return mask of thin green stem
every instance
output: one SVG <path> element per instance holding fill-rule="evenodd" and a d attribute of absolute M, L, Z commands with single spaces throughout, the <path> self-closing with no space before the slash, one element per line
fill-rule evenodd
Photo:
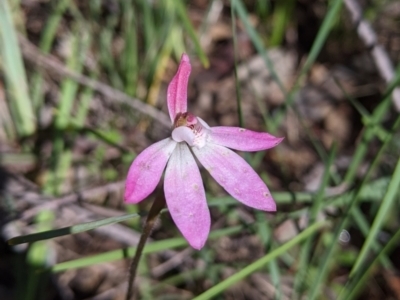
<path fill-rule="evenodd" d="M 311 256 L 312 246 L 314 241 L 315 235 L 311 235 L 304 243 L 300 255 L 300 259 L 299 266 L 297 271 L 297 275 L 294 282 L 294 291 L 292 299 L 297 299 L 302 298 L 302 291 L 304 283 L 307 279 L 309 271 L 309 263 Z M 310 209 L 309 223 L 312 224 L 316 222 L 318 213 L 323 207 L 323 201 L 325 198 L 325 191 L 331 177 L 331 168 L 334 162 L 336 156 L 337 148 L 336 144 L 334 144 L 330 152 L 329 158 L 325 165 L 325 170 L 322 181 L 317 194 L 314 202 Z"/>
<path fill-rule="evenodd" d="M 386 218 L 390 211 L 396 199 L 396 195 L 400 184 L 400 159 L 399 157 L 394 171 L 386 193 L 380 205 L 379 210 L 370 229 L 369 233 L 365 242 L 354 264 L 349 276 L 349 280 L 352 280 L 357 271 L 360 270 L 363 264 L 367 259 L 367 257 L 378 234 L 385 222 Z"/>
<path fill-rule="evenodd" d="M 165 206 L 165 199 L 161 193 L 154 201 L 147 218 L 137 249 L 131 263 L 129 273 L 128 286 L 127 290 L 126 299 L 127 300 L 133 299 L 134 293 L 134 281 L 136 276 L 137 270 L 142 253 L 147 240 L 161 211 Z"/>
<path fill-rule="evenodd" d="M 373 268 L 378 262 L 380 260 L 389 253 L 391 253 L 395 247 L 399 244 L 400 240 L 400 228 L 396 232 L 385 246 L 375 257 L 369 264 L 367 263 L 363 268 L 357 275 L 349 284 L 346 289 L 350 293 L 344 297 L 340 297 L 340 294 L 338 299 L 343 299 L 350 300 L 356 298 L 359 293 L 360 293 L 361 289 L 365 284 L 370 275 Z"/>
<path fill-rule="evenodd" d="M 200 295 L 193 299 L 198 300 L 203 300 L 210 299 L 214 297 L 222 292 L 234 284 L 245 278 L 255 272 L 274 259 L 285 253 L 290 249 L 321 229 L 326 227 L 330 223 L 327 221 L 323 221 L 318 223 L 315 223 L 306 229 L 295 237 L 258 260 L 244 268 L 240 271 L 220 282 Z"/>

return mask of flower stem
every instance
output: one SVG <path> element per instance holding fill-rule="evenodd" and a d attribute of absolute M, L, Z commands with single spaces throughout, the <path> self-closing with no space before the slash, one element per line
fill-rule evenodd
<path fill-rule="evenodd" d="M 159 215 L 161 211 L 165 205 L 165 199 L 161 192 L 160 195 L 155 199 L 147 217 L 138 245 L 136 251 L 135 255 L 132 260 L 129 272 L 128 287 L 126 296 L 126 300 L 130 300 L 133 299 L 134 291 L 134 282 L 136 275 L 138 266 L 146 241 L 150 234 Z"/>

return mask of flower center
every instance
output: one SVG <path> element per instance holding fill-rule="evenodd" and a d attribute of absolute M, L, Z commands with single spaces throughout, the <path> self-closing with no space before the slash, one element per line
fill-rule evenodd
<path fill-rule="evenodd" d="M 186 113 L 179 113 L 175 118 L 174 124 L 174 128 L 176 128 L 182 126 L 186 126 L 193 129 L 195 124 L 199 123 L 198 122 L 197 117 L 192 114 L 188 112 L 184 112 Z"/>
<path fill-rule="evenodd" d="M 172 138 L 177 142 L 181 142 L 185 141 L 189 145 L 193 147 L 201 148 L 205 146 L 207 140 L 208 134 L 210 128 L 203 120 L 188 112 L 183 113 L 179 113 L 175 118 L 172 134 Z"/>

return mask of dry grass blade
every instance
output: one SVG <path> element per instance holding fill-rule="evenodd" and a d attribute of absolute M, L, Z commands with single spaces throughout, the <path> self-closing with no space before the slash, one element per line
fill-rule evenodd
<path fill-rule="evenodd" d="M 105 194 L 122 190 L 125 184 L 125 181 L 118 182 L 112 183 L 101 186 L 89 189 L 79 192 L 68 195 L 55 199 L 51 201 L 47 201 L 40 205 L 34 207 L 26 211 L 22 214 L 21 219 L 26 220 L 31 218 L 35 216 L 39 212 L 43 210 L 49 210 L 57 208 L 63 205 L 69 204 L 77 201 L 81 199 L 85 199 L 89 197 L 95 198 L 99 195 L 103 195 Z"/>
<path fill-rule="evenodd" d="M 385 81 L 386 83 L 390 83 L 394 79 L 395 75 L 395 71 L 392 63 L 384 47 L 378 43 L 378 38 L 371 25 L 368 21 L 362 18 L 362 10 L 360 6 L 356 0 L 345 0 L 344 2 L 348 11 L 351 15 L 353 21 L 356 25 L 358 34 L 370 51 L 373 59 L 378 70 L 381 76 Z M 397 111 L 400 112 L 400 88 L 396 88 L 393 92 L 393 102 Z"/>

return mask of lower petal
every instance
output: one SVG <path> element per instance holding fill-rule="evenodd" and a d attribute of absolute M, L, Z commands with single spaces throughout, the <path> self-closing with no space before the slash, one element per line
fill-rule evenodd
<path fill-rule="evenodd" d="M 276 211 L 276 205 L 272 197 L 268 188 L 258 175 L 244 159 L 229 149 L 225 147 L 210 143 L 201 149 L 192 148 L 193 151 L 198 159 L 201 163 L 211 175 L 228 193 L 241 202 L 246 205 L 258 209 L 268 211 Z"/>
<path fill-rule="evenodd" d="M 176 147 L 177 143 L 170 138 L 167 138 L 156 143 L 147 148 L 139 154 L 133 162 L 130 168 L 127 176 L 124 199 L 129 203 L 138 203 L 148 196 L 152 192 L 153 192 L 159 182 L 164 169 L 169 158 Z"/>
<path fill-rule="evenodd" d="M 206 200 L 204 188 L 199 169 L 193 156 L 188 147 L 185 143 L 179 143 L 176 148 L 169 161 L 167 166 L 165 175 L 164 188 L 167 206 L 176 225 L 192 247 L 196 249 L 201 249 L 204 245 L 207 239 L 210 229 L 210 215 Z"/>

